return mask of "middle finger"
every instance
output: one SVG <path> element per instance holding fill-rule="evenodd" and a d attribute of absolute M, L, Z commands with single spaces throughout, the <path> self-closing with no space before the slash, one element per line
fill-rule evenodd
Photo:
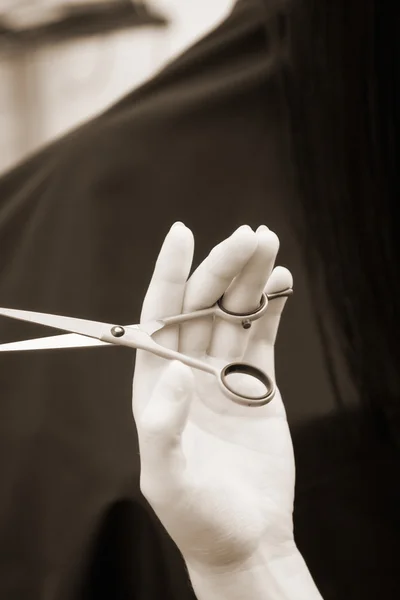
<path fill-rule="evenodd" d="M 191 276 L 186 286 L 182 312 L 190 312 L 202 309 L 214 305 L 227 289 L 232 281 L 240 272 L 253 254 L 257 246 L 256 234 L 247 226 L 243 226 L 238 229 L 227 239 L 216 246 Z M 183 324 L 180 329 L 179 348 L 180 352 L 196 356 L 203 356 L 206 352 L 211 339 L 212 329 L 212 317 L 202 317 Z"/>

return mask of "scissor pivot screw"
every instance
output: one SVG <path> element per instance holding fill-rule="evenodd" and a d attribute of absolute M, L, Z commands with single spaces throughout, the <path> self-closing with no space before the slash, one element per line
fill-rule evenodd
<path fill-rule="evenodd" d="M 244 329 L 249 329 L 251 326 L 252 325 L 250 320 L 248 319 L 242 321 L 242 325 Z"/>
<path fill-rule="evenodd" d="M 111 334 L 115 337 L 121 337 L 125 334 L 125 330 L 123 327 L 119 326 L 113 326 L 111 330 Z"/>

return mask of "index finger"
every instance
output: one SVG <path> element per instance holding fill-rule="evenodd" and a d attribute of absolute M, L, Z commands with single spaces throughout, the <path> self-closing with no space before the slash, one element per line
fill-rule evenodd
<path fill-rule="evenodd" d="M 142 323 L 156 319 L 181 314 L 186 282 L 189 275 L 192 263 L 194 250 L 194 241 L 192 231 L 181 222 L 177 222 L 171 228 L 165 239 L 157 259 L 155 267 L 142 307 L 140 322 Z M 162 345 L 174 350 L 178 350 L 179 332 L 178 326 L 171 326 L 154 334 L 154 339 Z"/>

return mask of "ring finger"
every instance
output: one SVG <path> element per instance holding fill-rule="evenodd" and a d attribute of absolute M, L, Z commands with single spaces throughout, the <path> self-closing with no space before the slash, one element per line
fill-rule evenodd
<path fill-rule="evenodd" d="M 257 247 L 251 258 L 232 282 L 224 294 L 223 301 L 224 308 L 232 312 L 241 313 L 252 312 L 259 306 L 261 295 L 272 271 L 279 248 L 279 238 L 265 226 L 261 226 L 256 230 Z M 212 338 L 208 353 L 213 358 L 228 360 L 240 360 L 244 354 L 249 338 L 251 330 L 245 330 L 241 324 L 233 323 L 222 318 L 215 319 Z"/>

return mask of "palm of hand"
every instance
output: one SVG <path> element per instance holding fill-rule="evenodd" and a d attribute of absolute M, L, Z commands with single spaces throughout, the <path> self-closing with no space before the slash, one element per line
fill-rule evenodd
<path fill-rule="evenodd" d="M 213 531 L 213 541 L 221 561 L 243 561 L 254 553 L 262 539 L 271 544 L 284 544 L 292 539 L 292 520 L 294 477 L 294 464 L 291 440 L 286 419 L 282 416 L 264 417 L 259 419 L 217 415 L 209 429 L 190 416 L 182 441 L 187 463 L 187 471 L 192 497 L 188 497 L 188 510 L 185 516 L 188 521 L 197 521 L 196 543 L 196 558 L 206 560 L 209 545 L 208 531 Z M 229 547 L 229 557 L 224 554 Z M 215 553 L 212 560 L 215 566 Z M 233 533 L 237 532 L 236 540 Z"/>
<path fill-rule="evenodd" d="M 211 559 L 213 566 L 244 562 L 253 555 L 260 543 L 264 541 L 273 547 L 292 543 L 293 536 L 292 525 L 293 496 L 295 472 L 292 443 L 284 409 L 279 390 L 271 404 L 267 407 L 252 409 L 236 406 L 224 397 L 214 381 L 209 381 L 209 385 L 201 386 L 202 373 L 195 373 L 195 390 L 189 402 L 190 408 L 181 442 L 184 464 L 182 468 L 180 493 L 170 498 L 165 487 L 156 491 L 151 484 L 149 494 L 154 510 L 186 558 L 205 564 Z M 215 410 L 214 405 L 225 406 L 225 411 Z M 211 543 L 213 547 L 212 557 L 209 552 Z M 255 412 L 248 416 L 248 410 Z"/>

